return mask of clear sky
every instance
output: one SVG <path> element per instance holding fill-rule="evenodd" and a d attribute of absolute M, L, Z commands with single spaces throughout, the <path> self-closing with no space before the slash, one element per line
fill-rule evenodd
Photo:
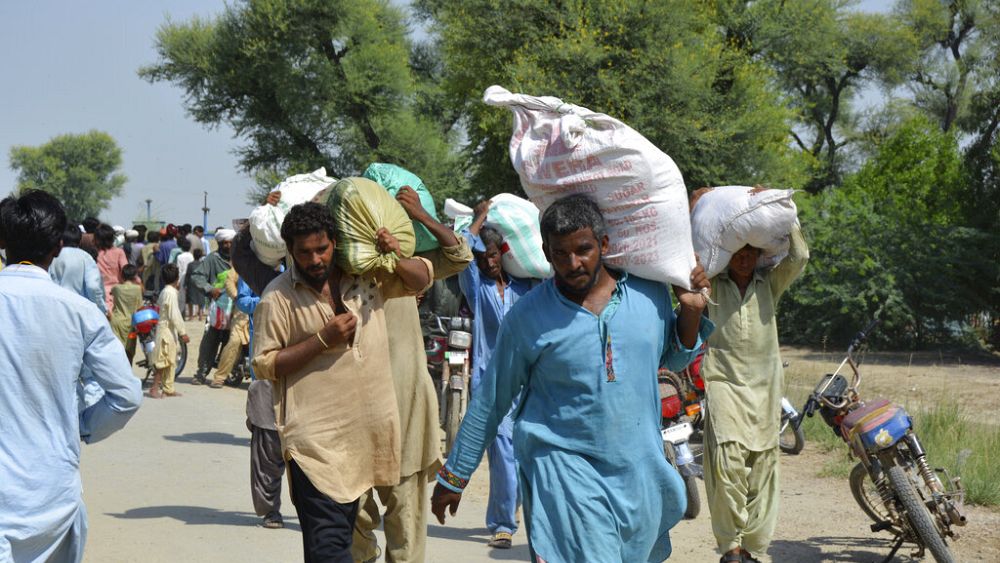
<path fill-rule="evenodd" d="M 150 84 L 138 78 L 136 69 L 157 59 L 153 48 L 155 32 L 168 15 L 175 21 L 184 21 L 195 15 L 208 16 L 221 12 L 225 3 L 220 0 L 24 0 L 0 0 L 0 71 L 4 76 L 0 97 L 0 197 L 13 190 L 17 177 L 9 167 L 9 149 L 16 145 L 40 145 L 58 134 L 102 130 L 113 136 L 123 150 L 123 171 L 129 179 L 121 193 L 100 216 L 106 222 L 128 226 L 136 218 L 145 216 L 145 199 L 151 199 L 154 216 L 176 223 L 201 224 L 203 192 L 208 192 L 209 228 L 230 224 L 232 219 L 246 216 L 251 208 L 244 202 L 251 179 L 239 172 L 232 150 L 240 144 L 227 126 L 209 130 L 189 118 L 184 111 L 182 91 L 166 83 Z M 884 11 L 892 4 L 887 0 L 864 0 L 858 8 L 870 11 Z"/>

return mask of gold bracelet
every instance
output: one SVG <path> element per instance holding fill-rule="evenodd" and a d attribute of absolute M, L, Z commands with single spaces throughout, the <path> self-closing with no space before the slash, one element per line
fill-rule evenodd
<path fill-rule="evenodd" d="M 329 348 L 329 346 L 322 337 L 320 333 L 320 331 L 318 331 L 315 335 L 322 344 L 324 346 L 324 350 Z"/>

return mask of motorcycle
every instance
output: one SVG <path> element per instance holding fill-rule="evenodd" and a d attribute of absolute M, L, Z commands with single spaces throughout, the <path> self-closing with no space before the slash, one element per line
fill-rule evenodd
<path fill-rule="evenodd" d="M 230 373 L 224 381 L 225 385 L 236 388 L 240 386 L 244 380 L 253 379 L 250 365 L 251 359 L 249 353 L 249 345 L 242 345 L 240 352 L 240 356 Z"/>
<path fill-rule="evenodd" d="M 696 433 L 701 433 L 704 428 L 704 421 L 707 414 L 707 404 L 705 400 L 705 384 L 700 375 L 700 366 L 705 354 L 702 354 L 679 374 L 685 392 L 683 396 L 685 409 L 694 404 L 699 406 L 691 421 Z M 782 452 L 792 455 L 797 455 L 803 450 L 805 443 L 804 432 L 799 425 L 793 424 L 801 416 L 790 401 L 782 396 L 779 432 L 779 447 Z"/>
<path fill-rule="evenodd" d="M 666 369 L 660 369 L 658 379 L 661 401 L 661 436 L 663 443 L 665 456 L 676 469 L 684 481 L 687 500 L 687 507 L 683 517 L 690 519 L 696 518 L 700 511 L 700 498 L 696 478 L 703 478 L 703 467 L 695 461 L 695 456 L 690 446 L 690 440 L 695 431 L 692 421 L 700 414 L 700 402 L 696 402 L 685 404 L 685 387 L 680 377 Z"/>
<path fill-rule="evenodd" d="M 913 427 L 911 418 L 902 407 L 882 398 L 862 400 L 859 394 L 862 376 L 854 354 L 877 323 L 877 318 L 854 337 L 847 350 L 847 355 L 834 373 L 825 375 L 810 395 L 802 411 L 804 416 L 812 416 L 817 410 L 827 425 L 849 446 L 851 454 L 859 460 L 849 476 L 850 489 L 857 503 L 874 522 L 871 526 L 872 532 L 888 531 L 896 537 L 891 551 L 884 561 L 889 562 L 904 543 L 914 543 L 918 546 L 914 556 L 922 557 L 927 549 L 938 563 L 950 563 L 955 561 L 945 538 L 957 538 L 952 526 L 964 526 L 967 520 L 961 511 L 964 493 L 959 477 L 952 478 L 945 469 L 931 469 L 924 449 Z M 852 372 L 850 382 L 841 372 L 846 365 Z M 798 427 L 801 418 L 793 422 Z"/>
<path fill-rule="evenodd" d="M 440 421 L 445 433 L 445 455 L 449 452 L 456 438 L 463 417 L 468 406 L 471 371 L 471 359 L 469 354 L 472 344 L 471 319 L 464 317 L 444 317 L 431 314 L 429 320 L 430 331 L 425 341 L 425 349 L 429 370 L 434 375 L 438 375 L 436 383 L 439 395 Z"/>
<path fill-rule="evenodd" d="M 142 349 L 145 358 L 137 362 L 138 366 L 147 370 L 143 379 L 144 384 L 148 383 L 156 370 L 153 360 L 155 356 L 155 332 L 159 319 L 159 309 L 155 302 L 155 292 L 148 291 L 143 293 L 144 303 L 132 316 L 132 331 L 129 335 L 129 339 L 137 339 L 137 347 Z M 178 340 L 178 347 L 177 366 L 175 372 L 175 377 L 180 375 L 186 363 L 187 355 L 187 343 Z"/>

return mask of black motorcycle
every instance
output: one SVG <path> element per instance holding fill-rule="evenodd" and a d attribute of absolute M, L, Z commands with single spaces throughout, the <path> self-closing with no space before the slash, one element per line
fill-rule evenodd
<path fill-rule="evenodd" d="M 917 544 L 916 556 L 922 556 L 928 549 L 938 563 L 950 563 L 955 561 L 947 542 L 948 538 L 957 538 L 951 526 L 964 526 L 967 520 L 961 511 L 964 494 L 959 477 L 951 478 L 944 469 L 933 469 L 913 427 L 911 418 L 903 408 L 885 399 L 862 400 L 858 392 L 861 382 L 861 373 L 854 354 L 876 324 L 877 320 L 856 335 L 848 348 L 846 357 L 834 373 L 825 375 L 809 397 L 803 409 L 803 415 L 812 416 L 817 410 L 836 435 L 847 443 L 853 456 L 861 460 L 850 473 L 850 488 L 855 499 L 862 509 L 874 522 L 870 529 L 874 532 L 887 531 L 896 537 L 893 547 L 885 562 L 890 561 L 905 542 Z M 848 366 L 852 373 L 850 381 L 840 372 Z M 800 424 L 801 418 L 795 421 L 795 427 Z"/>

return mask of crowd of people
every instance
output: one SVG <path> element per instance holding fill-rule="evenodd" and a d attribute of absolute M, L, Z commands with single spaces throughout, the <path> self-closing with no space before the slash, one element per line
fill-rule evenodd
<path fill-rule="evenodd" d="M 374 271 L 354 274 L 336 261 L 337 227 L 327 206 L 312 202 L 291 207 L 280 227 L 288 258 L 276 268 L 262 262 L 253 252 L 249 230 L 217 229 L 212 250 L 200 227 L 168 225 L 159 231 L 126 230 L 89 219 L 78 225 L 68 223 L 59 202 L 37 190 L 0 201 L 0 244 L 8 259 L 0 274 L 0 373 L 13 373 L 13 382 L 0 391 L 0 427 L 0 476 L 10 508 L 0 508 L 0 561 L 81 560 L 86 528 L 78 471 L 79 441 L 94 442 L 121 428 L 140 405 L 141 386 L 131 370 L 136 341 L 129 338 L 132 314 L 144 303 L 144 290 L 158 294 L 159 317 L 151 397 L 175 397 L 176 347 L 189 340 L 185 320 L 206 321 L 192 383 L 218 388 L 245 349 L 255 375 L 247 394 L 252 503 L 265 528 L 282 528 L 281 481 L 286 475 L 302 531 L 304 561 L 347 561 L 424 561 L 428 510 L 444 525 L 446 513 L 454 514 L 484 454 L 489 457 L 490 491 L 486 520 L 492 549 L 508 549 L 523 520 L 534 562 L 663 561 L 672 553 L 669 532 L 685 512 L 684 483 L 662 453 L 656 373 L 661 366 L 680 371 L 701 353 L 709 400 L 704 477 L 721 562 L 757 562 L 773 536 L 778 493 L 777 428 L 782 381 L 775 317 L 776 301 L 804 267 L 809 251 L 796 227 L 788 257 L 772 270 L 757 270 L 759 250 L 749 246 L 734 255 L 726 271 L 709 279 L 699 263 L 690 273 L 690 289 L 650 281 L 604 265 L 611 242 L 600 209 L 584 195 L 564 197 L 548 207 L 539 219 L 544 253 L 555 274 L 548 280 L 514 278 L 503 268 L 504 237 L 486 224 L 490 201 L 478 205 L 472 225 L 458 234 L 426 212 L 413 190 L 403 188 L 395 198 L 414 222 L 425 226 L 439 248 L 411 257 L 402 256 L 398 239 L 385 228 L 377 232 L 376 248 L 391 259 Z M 437 394 L 427 364 L 420 317 L 427 309 L 453 316 L 461 309 L 473 319 L 471 402 L 447 461 L 442 459 Z M 41 476 L 26 464 L 53 428 L 62 450 Z M 66 343 L 58 366 L 32 352 L 52 324 Z M 28 411 L 62 422 L 42 429 Z M 87 399 L 87 384 L 103 388 L 98 400 Z M 373 532 L 381 523 L 386 535 L 384 551 Z M 54 295 L 58 308 L 41 302 Z M 28 326 L 13 337 L 12 326 Z"/>

